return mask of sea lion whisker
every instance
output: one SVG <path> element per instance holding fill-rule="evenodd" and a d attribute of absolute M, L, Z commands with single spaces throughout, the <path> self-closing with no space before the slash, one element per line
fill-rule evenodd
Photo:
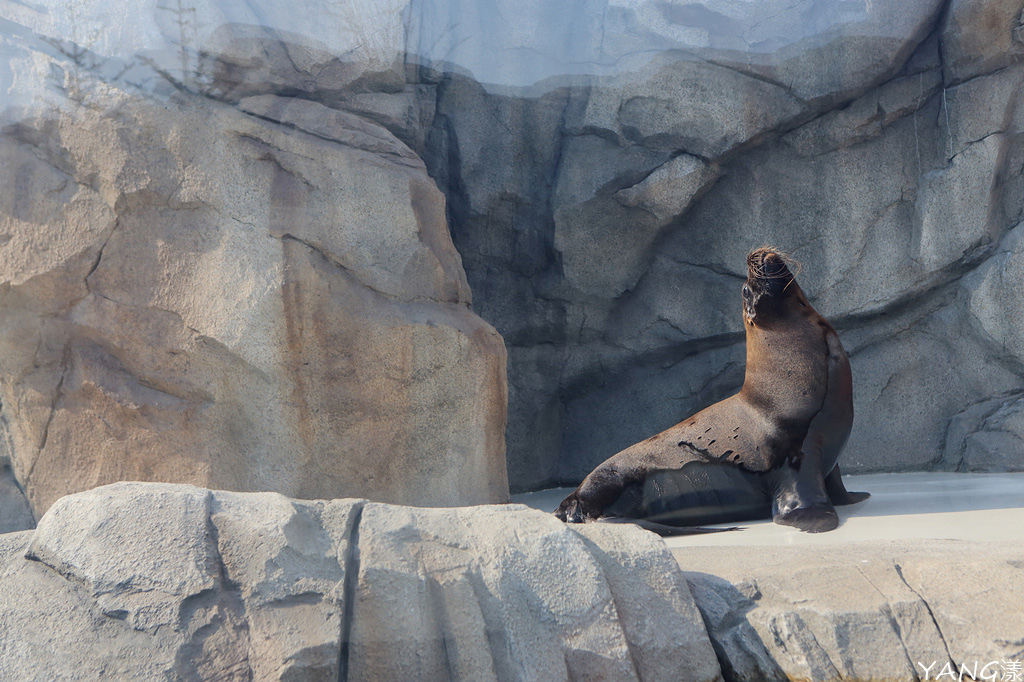
<path fill-rule="evenodd" d="M 796 259 L 778 248 L 769 245 L 765 245 L 750 252 L 747 258 L 747 263 L 750 274 L 761 279 L 795 278 L 802 270 L 802 264 Z M 772 256 L 779 259 L 784 266 L 781 271 L 770 273 L 766 271 L 766 266 Z"/>

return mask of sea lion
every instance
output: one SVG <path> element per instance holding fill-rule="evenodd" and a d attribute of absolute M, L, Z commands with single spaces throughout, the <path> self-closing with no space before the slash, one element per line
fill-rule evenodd
<path fill-rule="evenodd" d="M 746 371 L 741 391 L 703 410 L 663 432 L 623 450 L 596 468 L 554 513 L 565 522 L 583 522 L 607 516 L 649 519 L 658 523 L 683 526 L 762 518 L 770 513 L 774 522 L 810 532 L 829 531 L 839 524 L 833 505 L 851 504 L 869 497 L 868 493 L 847 493 L 836 461 L 852 427 L 852 376 L 848 358 L 833 327 L 809 304 L 781 252 L 764 246 L 751 252 L 747 258 L 748 276 L 742 288 L 744 326 L 746 334 Z"/>

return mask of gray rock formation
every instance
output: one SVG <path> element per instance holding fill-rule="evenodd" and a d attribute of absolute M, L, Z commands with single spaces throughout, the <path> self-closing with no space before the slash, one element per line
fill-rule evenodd
<path fill-rule="evenodd" d="M 191 198 L 247 223 L 313 258 L 317 250 L 358 279 L 363 303 L 344 302 L 346 311 L 425 303 L 462 311 L 435 327 L 420 320 L 410 329 L 461 330 L 413 345 L 455 349 L 468 334 L 480 346 L 440 361 L 451 370 L 425 386 L 432 408 L 413 397 L 375 408 L 392 415 L 418 404 L 429 443 L 404 434 L 365 436 L 359 400 L 333 390 L 333 375 L 300 373 L 324 360 L 287 352 L 297 366 L 274 399 L 255 378 L 241 388 L 247 422 L 219 416 L 225 393 L 201 387 L 217 407 L 208 419 L 266 443 L 277 484 L 247 485 L 298 494 L 293 461 L 320 458 L 340 442 L 406 442 L 405 460 L 445 450 L 494 454 L 500 446 L 497 337 L 470 334 L 480 324 L 465 310 L 471 285 L 474 310 L 502 334 L 508 349 L 508 472 L 513 490 L 577 482 L 601 460 L 735 391 L 743 378 L 739 286 L 748 249 L 770 242 L 802 262 L 801 284 L 819 310 L 835 322 L 853 362 L 857 419 L 843 461 L 847 471 L 1021 469 L 1024 368 L 1016 273 L 1024 204 L 1023 35 L 1020 0 L 923 0 L 836 4 L 828 2 L 579 2 L 356 0 L 292 10 L 268 1 L 165 6 L 154 0 L 124 0 L 114 5 L 137 19 L 129 32 L 107 17 L 109 3 L 5 4 L 3 52 L 12 66 L 0 78 L 13 104 L 11 169 L 49 159 L 73 135 L 56 132 L 88 121 L 70 170 L 89 190 L 63 187 L 59 168 L 37 184 L 52 190 L 38 208 L 6 208 L 15 219 L 59 232 L 47 254 L 24 236 L 13 238 L 9 263 L 11 272 L 43 272 L 104 239 L 127 209 L 149 225 L 149 216 L 116 197 L 150 174 L 164 184 L 152 200 L 181 224 L 210 212 Z M 27 360 L 6 360 L 4 403 L 15 439 L 14 470 L 25 485 L 54 410 L 64 343 L 59 329 L 37 352 L 38 329 L 13 324 L 1 336 Z M 427 181 L 429 228 L 413 227 L 422 195 L 340 187 L 336 180 L 353 148 L 377 158 L 390 172 L 425 179 L 418 158 L 443 192 L 455 253 L 442 234 L 440 200 Z M 300 175 L 322 190 L 239 170 L 245 136 L 234 146 L 210 124 L 305 155 Z M 189 129 L 189 143 L 218 155 L 144 152 L 113 181 L 93 170 L 96 140 L 166 147 L 173 140 L 142 127 Z M 203 327 L 177 291 L 160 293 L 144 306 L 161 306 L 270 377 L 279 376 L 236 348 L 243 324 L 219 337 Z M 304 437 L 294 417 L 262 430 L 267 414 L 303 409 L 288 397 L 296 382 L 320 395 L 310 414 L 346 414 L 350 424 L 317 417 Z M 74 286 L 95 262 L 95 245 L 68 272 L 68 282 L 7 296 L 59 327 L 46 288 Z M 145 285 L 120 275 L 132 297 L 112 295 L 111 260 L 121 236 L 110 245 L 89 286 L 139 313 Z M 217 196 L 180 181 L 182 158 L 219 169 Z M 207 248 L 199 244 L 167 253 L 182 273 L 161 264 L 165 278 L 193 276 L 188 254 Z M 180 437 L 201 465 L 186 475 L 201 484 L 215 455 Z M 126 477 L 170 478 L 126 465 L 86 484 Z M 335 235 L 322 225 L 337 210 L 349 216 L 353 231 Z M 282 265 L 277 256 L 252 269 L 258 281 L 285 288 L 262 268 Z M 277 213 L 254 216 L 257 196 L 277 196 Z M 356 354 L 353 366 L 378 367 L 377 356 Z M 215 300 L 232 309 L 244 285 Z M 123 100 L 123 120 L 98 113 Z M 133 441 L 132 452 L 159 451 L 150 441 Z M 53 449 L 68 425 L 54 418 Z M 386 389 L 403 392 L 414 369 Z M 40 123 L 58 110 L 65 128 Z M 458 436 L 452 421 L 477 424 Z M 382 377 L 363 374 L 357 385 L 369 386 Z M 159 391 L 168 381 L 143 375 Z M 161 407 L 168 434 L 177 428 Z M 342 315 L 324 307 L 309 316 Z M 359 222 L 371 209 L 380 221 Z"/>
<path fill-rule="evenodd" d="M 487 43 L 504 71 L 544 72 L 547 77 L 517 91 L 488 85 L 487 68 L 466 67 L 484 86 L 455 71 L 440 84 L 425 161 L 450 198 L 453 238 L 464 259 L 477 310 L 504 334 L 510 366 L 509 467 L 513 490 L 578 481 L 601 460 L 739 389 L 743 363 L 739 289 L 747 251 L 766 242 L 781 247 L 802 262 L 800 281 L 818 309 L 835 322 L 853 362 L 857 419 L 843 461 L 847 471 L 1023 468 L 1019 400 L 1024 360 L 1013 339 L 1020 327 L 1010 270 L 1017 248 L 1014 228 L 1022 219 L 1021 3 L 948 2 L 873 3 L 838 13 L 822 4 L 721 3 L 710 1 L 685 5 L 661 3 L 593 8 L 594 41 L 586 29 L 569 56 L 547 48 L 542 35 L 495 28 Z M 473 41 L 453 49 L 449 62 L 477 64 L 488 59 Z M 530 8 L 523 22 L 570 21 L 568 8 L 560 19 Z M 548 58 L 515 61 L 514 40 Z"/>
<path fill-rule="evenodd" d="M 675 552 L 693 591 L 727 680 L 799 679 L 803 680 L 864 679 L 910 680 L 935 679 L 947 664 L 957 677 L 962 666 L 978 680 L 1003 673 L 1002 663 L 1020 659 L 1022 570 L 1021 549 L 1005 544 L 946 541 L 904 541 L 816 547 L 757 548 L 756 563 L 751 561 L 750 547 L 699 547 Z"/>
<path fill-rule="evenodd" d="M 509 490 L 504 458 L 506 404 L 509 474 L 515 490 L 578 480 L 602 459 L 736 390 L 744 377 L 739 292 L 746 251 L 768 241 L 802 262 L 801 285 L 839 329 L 854 366 L 857 419 L 843 463 L 847 471 L 934 469 L 995 471 L 1024 468 L 1024 105 L 1022 0 L 619 2 L 357 0 L 329 3 L 49 0 L 0 6 L 0 334 L 0 462 L 0 507 L 0 677 L 7 679 L 748 679 L 921 678 L 924 666 L 1020 658 L 1020 551 L 971 543 L 857 549 L 771 552 L 737 548 L 670 555 L 658 538 L 632 527 L 568 526 L 522 507 L 412 508 L 344 498 L 322 501 L 160 484 L 120 484 L 60 497 L 118 479 L 167 480 L 296 497 L 355 497 L 433 506 L 503 500 Z"/>
<path fill-rule="evenodd" d="M 393 506 L 356 500 L 297 501 L 272 493 L 225 493 L 181 485 L 119 483 L 61 499 L 43 516 L 36 531 L 0 535 L 0 676 L 6 679 L 94 679 L 100 676 L 129 679 L 414 679 L 505 680 L 518 679 L 721 680 L 717 660 L 683 575 L 659 537 L 635 527 L 567 526 L 547 514 L 519 506 L 430 509 Z"/>
<path fill-rule="evenodd" d="M 517 505 L 441 509 L 405 507 L 357 500 L 300 501 L 277 494 L 211 491 L 186 485 L 118 483 L 60 499 L 40 520 L 37 530 L 0 534 L 0 677 L 7 679 L 121 679 L 334 680 L 403 679 L 458 680 L 587 679 L 628 680 L 923 679 L 926 667 L 934 678 L 945 665 L 969 670 L 1020 658 L 1021 549 L 1007 544 L 932 540 L 784 547 L 682 547 L 670 552 L 658 536 L 627 524 L 564 524 L 545 513 Z"/>

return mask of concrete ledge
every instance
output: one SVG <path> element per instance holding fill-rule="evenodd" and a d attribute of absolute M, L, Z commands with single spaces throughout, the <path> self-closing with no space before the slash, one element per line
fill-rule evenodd
<path fill-rule="evenodd" d="M 917 472 L 900 474 L 875 474 L 843 477 L 850 491 L 869 491 L 873 497 L 855 505 L 837 508 L 841 525 L 836 530 L 819 534 L 811 534 L 774 524 L 769 519 L 741 524 L 742 532 L 671 538 L 667 541 L 671 548 L 703 546 L 819 546 L 883 540 L 943 539 L 997 542 L 1024 538 L 1024 473 L 971 474 Z"/>
<path fill-rule="evenodd" d="M 999 679 L 1010 662 L 1024 663 L 1024 474 L 911 473 L 846 476 L 848 489 L 870 491 L 873 497 L 856 505 L 840 508 L 841 527 L 829 533 L 807 534 L 766 521 L 744 524 L 742 532 L 672 538 L 667 542 L 687 576 L 727 680 L 784 679 L 960 679 L 961 668 L 979 679 Z"/>

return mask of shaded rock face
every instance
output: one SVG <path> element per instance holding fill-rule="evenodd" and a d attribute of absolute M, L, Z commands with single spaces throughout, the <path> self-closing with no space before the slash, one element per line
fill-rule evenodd
<path fill-rule="evenodd" d="M 226 493 L 180 485 L 119 483 L 64 498 L 50 508 L 34 532 L 0 536 L 0 668 L 4 678 L 92 679 L 101 674 L 136 679 L 491 679 L 721 680 L 719 665 L 683 575 L 659 537 L 635 527 L 568 527 L 547 514 L 518 506 L 421 509 L 345 499 L 303 502 L 272 493 Z"/>
<path fill-rule="evenodd" d="M 0 458 L 0 534 L 14 532 L 33 528 L 36 524 L 26 497 L 13 474 L 6 458 Z"/>
<path fill-rule="evenodd" d="M 47 225 L 55 236 L 24 228 L 7 246 L 10 309 L 39 309 L 39 321 L 6 323 L 3 401 L 15 440 L 14 470 L 32 495 L 31 477 L 62 492 L 119 478 L 165 478 L 314 496 L 359 493 L 417 469 L 380 500 L 485 500 L 492 492 L 443 498 L 444 477 L 475 478 L 477 490 L 501 488 L 501 351 L 496 337 L 465 309 L 473 288 L 473 309 L 504 337 L 508 350 L 507 476 L 514 491 L 578 481 L 602 460 L 736 391 L 744 377 L 740 293 L 746 252 L 767 242 L 794 255 L 811 302 L 838 328 L 853 365 L 857 419 L 843 458 L 845 471 L 1019 469 L 1023 366 L 1015 279 L 1024 193 L 1021 90 L 1024 54 L 1020 1 L 926 0 L 857 3 L 719 2 L 382 0 L 285 9 L 271 2 L 160 5 L 153 0 L 9 6 L 3 52 L 13 66 L 0 76 L 20 114 L 8 132 L 7 186 L 33 178 L 32 193 L 46 199 L 4 208 L 12 225 Z M 57 470 L 73 433 L 89 433 L 86 462 L 102 451 L 155 453 L 124 465 Z M 154 412 L 105 432 L 115 409 L 83 390 L 93 375 L 111 376 L 102 391 Z M 173 380 L 111 349 L 126 344 L 170 349 L 179 364 Z M 234 283 L 215 295 L 170 284 L 195 275 Z M 185 423 L 220 432 L 214 445 L 181 433 Z M 113 263 L 159 241 L 131 273 Z M 443 190 L 455 252 L 444 233 L 442 205 L 426 174 Z M 205 308 L 238 313 L 214 330 Z M 334 468 L 338 447 L 361 465 Z M 206 345 L 185 350 L 190 331 L 195 329 Z M 152 317 L 132 324 L 112 321 L 115 314 Z M 271 237 L 250 247 L 246 228 Z M 136 16 L 129 31 L 109 12 Z M 87 330 L 92 348 L 66 340 Z M 183 225 L 208 225 L 187 238 Z M 32 502 L 44 509 L 58 492 Z M 329 228 L 340 213 L 347 229 Z"/>
<path fill-rule="evenodd" d="M 503 333 L 509 351 L 510 397 L 508 440 L 510 480 L 514 491 L 556 483 L 574 485 L 602 460 L 736 391 L 742 382 L 741 287 L 747 251 L 767 242 L 791 253 L 803 266 L 800 276 L 815 307 L 835 324 L 852 359 L 856 420 L 843 456 L 844 471 L 1022 469 L 1020 405 L 1024 360 L 1014 339 L 1021 327 L 1014 273 L 1022 192 L 1020 3 L 966 2 L 872 3 L 843 14 L 808 2 L 798 10 L 758 2 L 742 9 L 718 2 L 643 5 L 634 11 L 612 7 L 591 22 L 602 29 L 600 47 L 581 38 L 579 55 L 542 52 L 555 63 L 597 63 L 585 84 L 552 77 L 519 95 L 454 74 L 440 83 L 427 164 L 448 195 L 453 237 L 463 257 L 477 310 Z M 623 43 L 634 36 L 648 48 L 641 61 Z M 512 59 L 510 40 L 494 35 L 490 46 Z"/>

